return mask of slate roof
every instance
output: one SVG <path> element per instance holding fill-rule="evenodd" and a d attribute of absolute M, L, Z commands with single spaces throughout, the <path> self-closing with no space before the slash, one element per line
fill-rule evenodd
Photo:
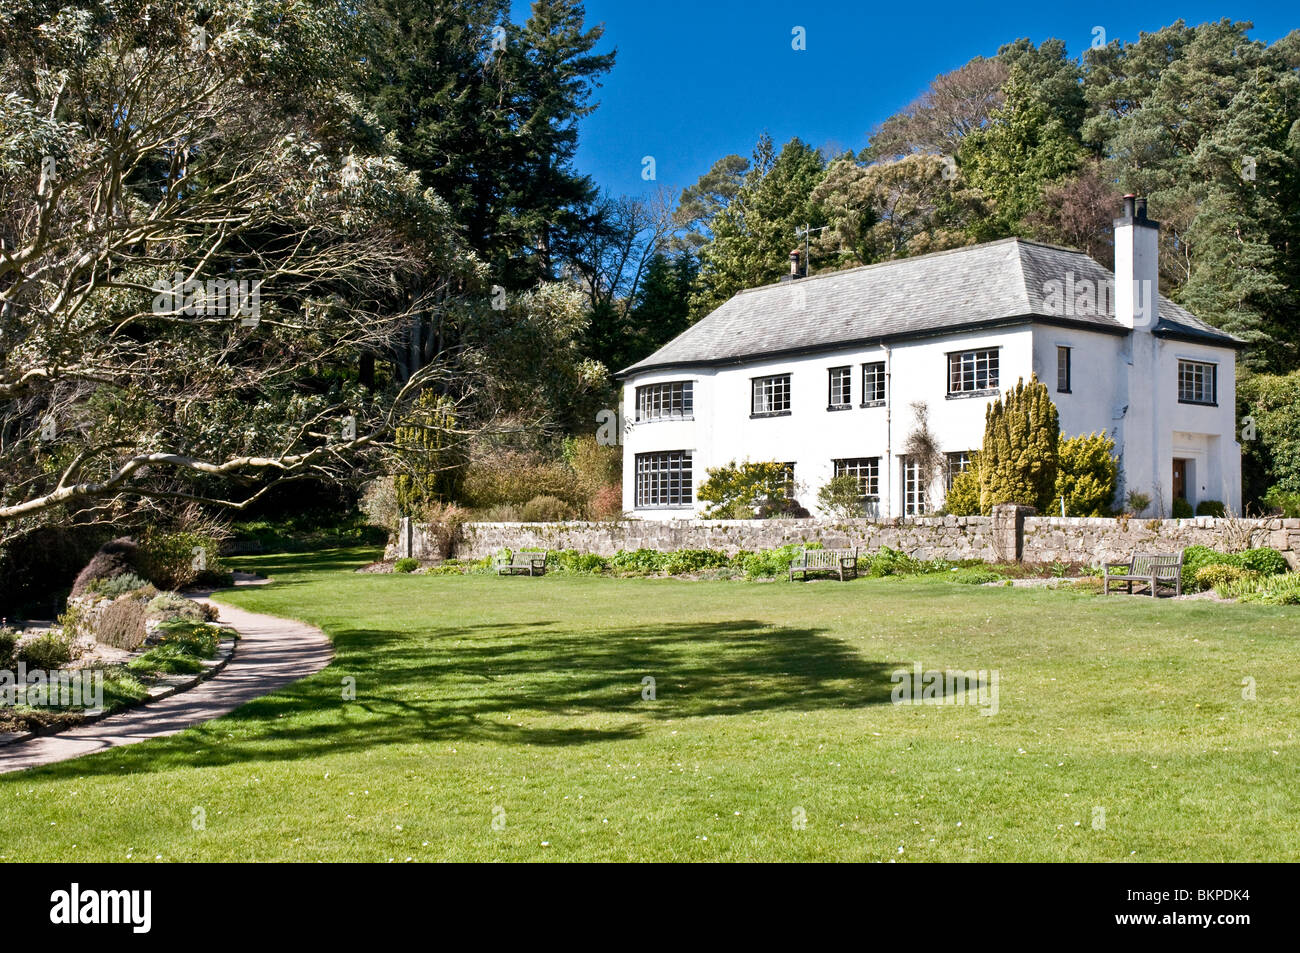
<path fill-rule="evenodd" d="M 775 355 L 830 350 L 846 346 L 943 334 L 957 330 L 1038 321 L 1118 334 L 1131 333 L 1114 318 L 1112 295 L 1099 295 L 1099 307 L 1090 313 L 1062 316 L 1048 299 L 1047 281 L 1064 281 L 1071 272 L 1075 283 L 1090 281 L 1096 289 L 1113 280 L 1112 273 L 1081 251 L 1016 238 L 1011 238 L 744 290 L 649 356 L 617 373 L 620 378 L 654 368 L 739 363 Z M 1161 295 L 1155 334 L 1233 347 L 1242 341 L 1209 325 Z"/>

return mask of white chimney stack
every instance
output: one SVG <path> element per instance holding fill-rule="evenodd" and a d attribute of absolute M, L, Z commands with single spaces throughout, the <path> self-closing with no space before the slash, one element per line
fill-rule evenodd
<path fill-rule="evenodd" d="M 1150 330 L 1158 319 L 1158 223 L 1146 217 L 1146 199 L 1131 194 L 1124 196 L 1124 216 L 1115 220 L 1114 259 L 1115 289 L 1114 298 L 1116 319 L 1128 328 L 1142 328 Z"/>

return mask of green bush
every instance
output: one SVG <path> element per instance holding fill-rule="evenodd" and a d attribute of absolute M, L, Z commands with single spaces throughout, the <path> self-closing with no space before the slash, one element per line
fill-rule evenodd
<path fill-rule="evenodd" d="M 12 669 L 14 662 L 14 652 L 18 637 L 17 631 L 8 627 L 0 627 L 0 669 Z"/>
<path fill-rule="evenodd" d="M 1198 591 L 1204 587 L 1197 581 L 1197 573 L 1206 566 L 1215 565 L 1229 566 L 1258 573 L 1262 576 L 1273 576 L 1286 573 L 1288 568 L 1285 558 L 1277 550 L 1264 547 L 1228 554 L 1222 553 L 1205 546 L 1191 546 L 1184 549 L 1182 581 L 1184 591 Z"/>
<path fill-rule="evenodd" d="M 396 573 L 413 573 L 419 566 L 419 560 L 414 558 L 407 557 L 398 559 L 394 562 L 393 571 Z"/>
<path fill-rule="evenodd" d="M 1300 518 L 1300 492 L 1288 491 L 1279 486 L 1274 486 L 1264 494 L 1262 501 L 1267 509 L 1286 518 Z"/>
<path fill-rule="evenodd" d="M 167 532 L 151 531 L 146 533 L 138 547 L 143 571 L 159 589 L 174 590 L 201 583 L 221 584 L 227 580 L 229 575 L 221 562 L 220 549 L 221 540 L 212 535 L 194 531 Z"/>
<path fill-rule="evenodd" d="M 1046 387 L 1034 377 L 1028 386 L 1021 380 L 987 407 L 983 444 L 980 455 L 981 512 L 989 512 L 995 504 L 1011 502 L 1035 506 L 1039 512 L 1050 512 L 1057 481 L 1059 461 L 1059 416 Z"/>
<path fill-rule="evenodd" d="M 664 564 L 664 571 L 671 575 L 681 575 L 697 573 L 707 569 L 725 568 L 731 565 L 731 558 L 721 551 L 705 549 L 684 549 L 667 554 Z"/>
<path fill-rule="evenodd" d="M 1225 506 L 1221 501 L 1209 500 L 1204 500 L 1196 505 L 1195 514 L 1198 516 L 1206 516 L 1220 518 L 1225 517 Z"/>
<path fill-rule="evenodd" d="M 160 645 L 174 645 L 199 658 L 211 658 L 216 654 L 220 637 L 224 633 L 230 634 L 234 631 L 205 623 L 178 620 L 161 625 L 156 638 Z"/>
<path fill-rule="evenodd" d="M 109 599 L 115 599 L 123 595 L 147 588 L 152 589 L 152 585 L 146 580 L 134 573 L 129 572 L 120 574 L 111 578 L 97 580 L 90 585 L 89 590 Z"/>
<path fill-rule="evenodd" d="M 30 669 L 55 670 L 65 667 L 73 658 L 73 640 L 71 635 L 57 632 L 49 632 L 26 642 L 17 648 L 15 654 L 15 661 L 25 663 Z"/>
<path fill-rule="evenodd" d="M 1175 519 L 1184 519 L 1191 518 L 1194 514 L 1190 502 L 1182 498 L 1175 498 L 1172 504 L 1171 511 L 1171 517 Z"/>
<path fill-rule="evenodd" d="M 1288 571 L 1289 566 L 1284 556 L 1278 551 L 1271 548 L 1263 547 L 1248 550 L 1235 554 L 1238 560 L 1236 564 L 1245 569 L 1257 572 L 1266 576 L 1282 575 Z"/>
<path fill-rule="evenodd" d="M 957 516 L 967 516 L 980 515 L 980 481 L 978 467 L 978 454 L 976 454 L 967 469 L 954 477 L 944 501 L 944 509 L 949 514 Z"/>
<path fill-rule="evenodd" d="M 1195 545 L 1184 549 L 1183 553 L 1182 576 L 1182 589 L 1186 592 L 1199 591 L 1196 581 L 1196 573 L 1203 567 L 1214 564 L 1233 565 L 1232 559 L 1225 554 L 1205 546 Z"/>
<path fill-rule="evenodd" d="M 703 515 L 705 519 L 752 519 L 757 512 L 775 516 L 785 509 L 788 472 L 785 464 L 773 461 L 749 462 L 733 462 L 706 470 L 707 478 L 700 486 L 696 495 L 699 501 L 709 504 Z"/>
<path fill-rule="evenodd" d="M 1065 497 L 1066 515 L 1073 517 L 1104 516 L 1110 514 L 1118 483 L 1118 461 L 1114 453 L 1115 442 L 1100 432 L 1072 437 L 1060 439 L 1058 446 L 1058 468 L 1055 487 L 1055 498 Z"/>
<path fill-rule="evenodd" d="M 1213 563 L 1202 567 L 1195 573 L 1195 581 L 1198 588 L 1203 589 L 1216 588 L 1224 584 L 1237 581 L 1248 575 L 1257 578 L 1258 574 L 1252 573 L 1238 566 L 1222 563 Z"/>
<path fill-rule="evenodd" d="M 141 675 L 168 674 L 196 674 L 205 670 L 201 660 L 180 645 L 166 644 L 149 650 L 130 662 L 126 667 L 130 672 Z"/>
<path fill-rule="evenodd" d="M 898 550 L 885 547 L 878 552 L 866 558 L 866 567 L 868 575 L 875 577 L 882 577 L 898 575 L 912 575 L 921 573 L 923 569 L 922 562 Z"/>
<path fill-rule="evenodd" d="M 1280 605 L 1300 605 L 1300 573 L 1289 573 L 1265 580 L 1258 591 L 1258 600 L 1267 604 Z"/>
<path fill-rule="evenodd" d="M 162 592 L 152 599 L 146 607 L 146 618 L 163 622 L 178 620 L 185 620 L 204 623 L 209 617 L 209 612 L 204 605 L 173 592 Z"/>
<path fill-rule="evenodd" d="M 558 572 L 564 574 L 593 575 L 607 572 L 609 568 L 609 562 L 606 558 L 596 554 L 581 552 L 577 550 L 568 549 L 552 551 L 548 554 L 547 561 L 548 570 L 553 569 Z"/>
<path fill-rule="evenodd" d="M 633 551 L 619 550 L 610 561 L 611 567 L 614 571 L 621 573 L 644 575 L 663 572 L 666 559 L 665 555 L 656 550 L 642 548 Z"/>
<path fill-rule="evenodd" d="M 803 549 L 810 548 L 797 544 L 788 544 L 783 546 L 753 553 L 746 553 L 740 560 L 732 559 L 732 565 L 745 573 L 746 577 L 752 579 L 788 576 L 790 564 Z"/>
<path fill-rule="evenodd" d="M 857 477 L 850 474 L 842 474 L 832 478 L 817 492 L 818 507 L 826 516 L 836 519 L 850 519 L 863 516 L 864 500 L 861 486 Z"/>

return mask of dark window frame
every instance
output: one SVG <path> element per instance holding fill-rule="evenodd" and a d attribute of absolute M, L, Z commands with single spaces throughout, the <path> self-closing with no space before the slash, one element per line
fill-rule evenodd
<path fill-rule="evenodd" d="M 669 451 L 655 451 L 636 454 L 634 462 L 634 509 L 681 509 L 694 507 L 693 480 L 693 450 L 673 450 Z"/>
<path fill-rule="evenodd" d="M 1179 403 L 1201 406 L 1218 406 L 1217 393 L 1217 380 L 1218 362 L 1186 358 L 1179 358 L 1177 370 L 1177 395 Z M 1193 376 L 1188 386 L 1196 388 L 1198 382 L 1202 391 L 1205 385 L 1204 370 L 1208 368 L 1210 399 L 1206 400 L 1196 397 L 1184 397 L 1185 385 L 1184 372 L 1185 368 L 1190 369 L 1194 368 L 1199 369 L 1202 376 L 1199 381 Z"/>
<path fill-rule="evenodd" d="M 1061 393 L 1072 393 L 1072 346 L 1057 345 L 1057 383 L 1056 392 Z M 1062 386 L 1062 371 L 1064 371 L 1064 386 Z M 1064 368 L 1062 368 L 1062 356 L 1064 360 Z"/>
<path fill-rule="evenodd" d="M 851 365 L 828 367 L 828 398 L 827 411 L 834 411 L 850 409 L 852 405 L 851 395 L 852 373 Z M 840 385 L 842 400 L 836 401 L 836 389 L 837 381 Z"/>
<path fill-rule="evenodd" d="M 693 420 L 693 380 L 681 380 L 659 382 L 636 387 L 636 412 L 635 422 L 640 423 L 667 420 Z M 673 412 L 674 405 L 681 407 L 680 412 Z M 662 412 L 665 406 L 669 407 L 667 412 Z M 650 410 L 658 410 L 654 413 L 649 413 Z"/>
<path fill-rule="evenodd" d="M 972 348 L 946 353 L 946 399 L 957 399 L 986 396 L 998 394 L 1000 385 L 1000 346 L 983 348 Z M 959 387 L 953 390 L 954 376 L 958 376 Z M 983 386 L 977 386 L 981 381 L 981 361 L 983 361 Z M 972 386 L 964 387 L 968 375 Z M 966 366 L 968 356 L 970 368 Z"/>
<path fill-rule="evenodd" d="M 751 419 L 784 416 L 791 416 L 792 395 L 791 372 L 778 373 L 751 378 Z M 769 381 L 783 381 L 784 387 L 775 387 L 772 392 L 773 396 L 780 390 L 784 389 L 784 407 L 780 409 L 758 411 L 757 397 L 759 385 Z M 777 402 L 772 400 L 772 405 Z"/>
<path fill-rule="evenodd" d="M 887 389 L 887 382 L 884 361 L 875 361 L 862 363 L 862 398 L 861 407 L 871 407 L 884 406 L 888 398 Z"/>
<path fill-rule="evenodd" d="M 858 479 L 861 500 L 866 501 L 879 501 L 880 487 L 880 456 L 873 457 L 839 458 L 833 460 L 833 476 L 852 475 Z"/>

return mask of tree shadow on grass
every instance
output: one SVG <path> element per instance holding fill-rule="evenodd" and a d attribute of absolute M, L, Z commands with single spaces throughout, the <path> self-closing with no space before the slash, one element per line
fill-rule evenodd
<path fill-rule="evenodd" d="M 333 634 L 339 655 L 328 669 L 173 739 L 117 749 L 112 755 L 78 760 L 37 770 L 85 776 L 284 760 L 418 742 L 493 741 L 515 745 L 570 746 L 637 738 L 652 722 L 775 712 L 860 708 L 890 701 L 890 673 L 901 666 L 863 659 L 851 646 L 817 628 L 774 626 L 756 619 L 571 631 L 559 623 L 442 627 L 414 642 L 409 633 L 348 629 Z M 343 678 L 356 678 L 356 700 L 341 699 Z"/>

